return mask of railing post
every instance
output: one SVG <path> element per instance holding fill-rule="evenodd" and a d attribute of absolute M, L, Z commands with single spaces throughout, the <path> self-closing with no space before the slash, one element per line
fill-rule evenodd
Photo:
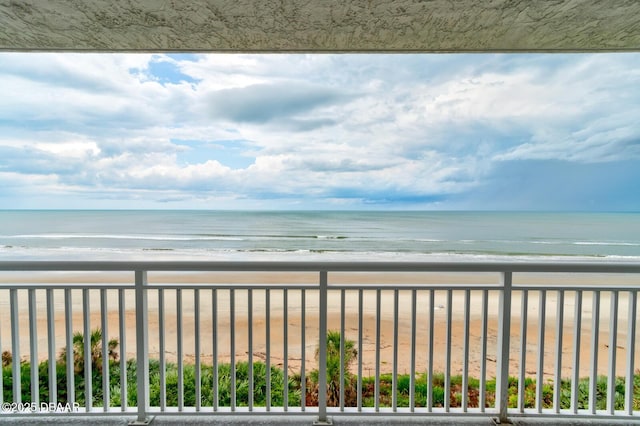
<path fill-rule="evenodd" d="M 327 314 L 327 303 L 328 275 L 327 271 L 320 271 L 319 282 L 319 339 L 318 362 L 318 419 L 312 424 L 317 425 L 329 425 L 333 424 L 331 419 L 327 418 Z"/>
<path fill-rule="evenodd" d="M 147 283 L 147 271 L 139 270 L 135 270 L 135 287 L 136 341 L 136 358 L 137 392 L 137 419 L 129 423 L 131 425 L 148 425 L 151 420 L 147 416 L 149 405 L 149 374 L 148 369 L 149 365 L 148 354 L 148 308 L 147 291 L 146 287 Z"/>
<path fill-rule="evenodd" d="M 498 340 L 498 362 L 496 372 L 497 376 L 496 385 L 496 406 L 498 413 L 498 423 L 510 423 L 507 417 L 508 399 L 509 354 L 510 348 L 510 330 L 512 287 L 512 272 L 502 272 L 502 291 L 500 292 L 499 307 Z"/>

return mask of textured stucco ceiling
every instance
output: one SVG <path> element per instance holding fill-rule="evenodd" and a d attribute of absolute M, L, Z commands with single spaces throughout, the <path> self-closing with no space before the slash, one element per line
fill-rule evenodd
<path fill-rule="evenodd" d="M 133 51 L 290 52 L 372 51 L 437 52 L 466 51 L 481 52 L 522 51 L 640 51 L 640 0 L 392 0 L 184 0 L 0 0 L 0 51 Z"/>

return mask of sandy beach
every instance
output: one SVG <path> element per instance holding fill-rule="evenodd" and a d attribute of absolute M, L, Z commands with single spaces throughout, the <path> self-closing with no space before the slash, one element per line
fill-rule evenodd
<path fill-rule="evenodd" d="M 239 288 L 234 291 L 235 360 L 246 360 L 249 352 L 249 325 L 253 329 L 251 348 L 254 360 L 264 360 L 266 356 L 266 293 L 264 289 L 252 289 L 252 323 L 249 324 L 248 290 L 241 288 L 246 283 L 272 284 L 277 283 L 313 284 L 318 280 L 315 273 L 253 273 L 177 274 L 150 274 L 149 283 L 217 284 L 235 283 Z M 397 320 L 394 311 L 394 290 L 381 290 L 380 339 L 376 339 L 376 289 L 363 291 L 362 332 L 362 369 L 365 376 L 376 374 L 376 346 L 380 351 L 380 372 L 391 372 L 394 358 L 394 337 L 397 323 L 397 343 L 398 373 L 410 373 L 411 367 L 412 291 L 399 290 Z M 288 367 L 292 373 L 298 372 L 304 352 L 307 372 L 317 365 L 314 357 L 318 341 L 318 290 L 305 290 L 305 344 L 302 348 L 302 306 L 300 290 L 290 289 L 287 293 L 287 348 L 284 347 L 285 328 L 283 290 L 270 290 L 270 351 L 272 365 L 282 365 L 286 353 Z M 427 371 L 429 360 L 429 331 L 433 329 L 433 369 L 443 373 L 446 369 L 447 315 L 447 291 L 439 290 L 434 293 L 434 323 L 429 323 L 429 291 L 419 290 L 416 297 L 415 368 L 418 373 Z M 231 334 L 230 292 L 226 289 L 216 289 L 217 309 L 217 331 L 213 327 L 212 314 L 213 294 L 210 289 L 200 289 L 199 294 L 200 356 L 203 363 L 212 363 L 213 339 L 216 334 L 219 362 L 230 360 Z M 582 300 L 579 369 L 581 378 L 589 374 L 593 353 L 598 352 L 598 374 L 606 374 L 609 361 L 610 292 L 601 293 L 598 349 L 592 347 L 592 291 L 584 291 Z M 500 282 L 497 274 L 337 274 L 329 274 L 330 284 L 363 284 L 370 285 L 431 283 L 446 284 L 494 284 Z M 117 290 L 107 290 L 107 336 L 124 342 L 127 359 L 135 356 L 135 319 L 133 290 L 125 291 L 125 337 L 119 335 Z M 80 273 L 34 274 L 29 275 L 5 274 L 0 278 L 4 283 L 34 282 L 90 284 L 131 282 L 131 274 L 109 273 Z M 633 277 L 625 275 L 602 275 L 518 274 L 513 284 L 531 284 L 630 285 L 635 283 Z M 459 374 L 464 370 L 465 290 L 456 290 L 452 293 L 451 316 L 451 374 Z M 479 377 L 482 359 L 482 290 L 472 290 L 469 301 L 469 375 Z M 562 377 L 571 377 L 574 367 L 575 291 L 569 291 L 564 296 L 562 339 Z M 539 291 L 529 291 L 526 339 L 526 374 L 534 377 L 538 369 Z M 547 291 L 544 342 L 544 375 L 551 379 L 555 367 L 557 338 L 556 327 L 558 291 Z M 195 361 L 195 314 L 193 289 L 182 289 L 182 343 L 185 363 Z M 495 377 L 499 302 L 498 292 L 491 290 L 488 294 L 487 346 L 486 359 L 487 377 Z M 178 336 L 175 289 L 164 289 L 165 311 L 165 355 L 169 361 L 176 361 Z M 619 292 L 616 353 L 616 374 L 625 375 L 627 355 L 627 292 Z M 521 336 L 521 292 L 515 290 L 512 303 L 510 375 L 519 373 Z M 358 290 L 346 290 L 345 295 L 345 336 L 357 343 L 360 335 Z M 149 353 L 152 358 L 159 357 L 158 290 L 149 291 Z M 39 290 L 36 294 L 38 357 L 45 360 L 47 354 L 46 294 Z M 3 288 L 0 292 L 0 345 L 3 351 L 11 349 L 9 291 Z M 19 293 L 20 352 L 22 359 L 29 356 L 29 317 L 27 291 Z M 56 353 L 64 344 L 64 295 L 62 290 L 54 290 Z M 341 291 L 331 289 L 328 296 L 328 329 L 340 330 Z M 101 325 L 100 290 L 89 290 L 91 330 Z M 73 330 L 82 331 L 82 290 L 73 290 Z M 636 350 L 635 363 L 640 366 L 640 359 Z M 358 371 L 355 362 L 351 371 Z"/>

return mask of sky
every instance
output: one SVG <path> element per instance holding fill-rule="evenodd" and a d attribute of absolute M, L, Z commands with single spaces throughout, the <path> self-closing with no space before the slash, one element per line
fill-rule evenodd
<path fill-rule="evenodd" d="M 640 211 L 640 53 L 560 54 L 249 54 L 93 54 L 4 52 L 0 54 L 0 209 L 208 209 L 525 210 Z"/>

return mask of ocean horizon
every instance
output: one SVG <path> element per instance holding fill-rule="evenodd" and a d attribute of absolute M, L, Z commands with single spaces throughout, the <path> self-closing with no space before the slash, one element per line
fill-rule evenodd
<path fill-rule="evenodd" d="M 640 261 L 640 213 L 492 211 L 302 211 L 152 210 L 0 210 L 0 260 L 177 260 L 246 261 L 267 260 L 334 261 L 339 260 L 362 261 L 536 261 Z"/>

